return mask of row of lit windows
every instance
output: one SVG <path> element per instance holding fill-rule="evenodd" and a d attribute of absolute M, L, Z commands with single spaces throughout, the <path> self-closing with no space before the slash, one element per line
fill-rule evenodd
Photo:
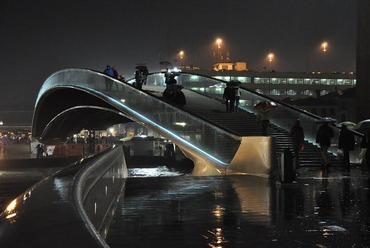
<path fill-rule="evenodd" d="M 236 80 L 241 82 L 242 83 L 252 83 L 252 81 L 256 84 L 287 84 L 308 85 L 356 85 L 356 79 L 332 79 L 304 78 L 270 78 L 254 77 L 256 78 L 248 77 L 240 77 L 220 76 L 216 76 L 215 78 L 226 81 L 231 81 Z"/>
<path fill-rule="evenodd" d="M 287 90 L 283 89 L 265 89 L 267 90 L 256 89 L 256 93 L 257 92 L 261 94 L 269 95 L 282 96 L 280 95 L 292 96 L 298 96 L 296 95 L 305 96 L 316 96 L 317 93 L 316 90 L 295 90 L 291 89 Z M 320 95 L 324 95 L 329 93 L 329 91 L 325 90 L 320 90 Z"/>
<path fill-rule="evenodd" d="M 329 93 L 329 91 L 325 90 L 320 90 L 320 92 L 315 92 L 317 91 L 315 90 L 309 90 L 307 89 L 303 90 L 283 89 L 256 89 L 255 91 L 261 94 L 267 95 L 280 96 L 315 96 L 319 93 L 321 94 L 319 95 L 324 95 Z M 214 90 L 215 94 L 223 94 L 224 90 L 224 88 L 215 88 Z M 206 89 L 204 88 L 200 88 L 196 87 L 191 89 L 199 91 L 203 91 Z"/>

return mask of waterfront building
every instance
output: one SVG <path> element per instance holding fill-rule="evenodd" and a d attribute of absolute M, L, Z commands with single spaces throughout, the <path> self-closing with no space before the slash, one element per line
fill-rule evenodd
<path fill-rule="evenodd" d="M 279 72 L 271 71 L 262 72 L 242 70 L 223 70 L 219 71 L 211 70 L 199 70 L 197 73 L 210 76 L 225 81 L 239 81 L 241 85 L 258 93 L 282 100 L 282 99 L 289 98 L 298 99 L 310 97 L 317 97 L 328 94 L 328 93 L 346 89 L 356 86 L 356 74 L 352 72 L 347 73 L 341 72 L 335 72 L 331 73 L 327 72 Z M 223 92 L 222 87 L 218 91 Z"/>
<path fill-rule="evenodd" d="M 349 121 L 356 122 L 356 87 L 352 87 L 344 90 L 335 91 L 319 97 L 310 97 L 294 100 L 286 98 L 284 101 L 290 104 L 314 114 L 324 117 L 330 117 L 335 119 L 339 122 Z"/>

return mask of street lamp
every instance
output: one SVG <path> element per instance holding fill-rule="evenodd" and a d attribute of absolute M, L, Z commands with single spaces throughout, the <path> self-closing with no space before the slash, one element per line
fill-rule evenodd
<path fill-rule="evenodd" d="M 180 65 L 183 66 L 184 65 L 183 61 L 184 59 L 185 53 L 182 49 L 178 54 L 179 58 L 181 62 Z"/>
<path fill-rule="evenodd" d="M 321 46 L 322 48 L 322 50 L 324 53 L 327 52 L 328 44 L 328 42 L 323 42 Z"/>
<path fill-rule="evenodd" d="M 185 54 L 183 50 L 182 49 L 179 53 L 179 56 L 181 60 L 184 58 L 184 54 Z"/>
<path fill-rule="evenodd" d="M 324 63 L 323 67 L 326 67 L 326 53 L 328 49 L 328 42 L 324 41 L 321 45 L 322 50 L 324 54 L 323 57 L 324 55 L 323 61 L 323 65 Z"/>
<path fill-rule="evenodd" d="M 222 61 L 221 46 L 221 45 L 223 41 L 221 38 L 217 38 L 216 40 L 217 48 L 217 58 L 219 62 Z"/>
<path fill-rule="evenodd" d="M 274 58 L 274 54 L 273 53 L 269 53 L 268 56 L 268 58 L 270 70 L 271 73 L 272 62 Z"/>

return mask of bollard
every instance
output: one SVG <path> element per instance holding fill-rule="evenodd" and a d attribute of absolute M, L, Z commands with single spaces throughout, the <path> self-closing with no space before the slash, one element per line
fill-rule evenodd
<path fill-rule="evenodd" d="M 284 149 L 283 153 L 281 154 L 280 167 L 280 181 L 283 183 L 292 183 L 294 180 L 295 182 L 295 175 L 296 173 L 293 164 L 293 155 L 290 149 Z"/>

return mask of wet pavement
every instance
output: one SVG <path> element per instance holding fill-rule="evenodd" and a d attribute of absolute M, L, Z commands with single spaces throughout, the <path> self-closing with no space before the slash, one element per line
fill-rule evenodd
<path fill-rule="evenodd" d="M 368 183 L 369 174 L 366 168 L 358 167 L 352 169 L 349 175 L 343 174 L 342 168 L 332 168 L 328 174 L 323 174 L 318 166 L 317 168 L 300 168 L 298 172 L 297 183 L 282 185 L 275 181 L 251 176 L 226 176 L 208 177 L 176 176 L 146 177 L 141 173 L 131 176 L 127 182 L 120 215 L 116 220 L 107 240 L 110 247 L 255 247 L 370 247 L 370 195 Z"/>
<path fill-rule="evenodd" d="M 28 188 L 39 181 L 51 175 L 66 166 L 76 161 L 76 157 L 68 157 L 60 158 L 52 157 L 37 159 L 35 154 L 31 154 L 30 145 L 26 144 L 10 144 L 5 151 L 2 146 L 0 149 L 0 211 L 3 211 L 4 207 Z"/>
<path fill-rule="evenodd" d="M 342 168 L 336 167 L 331 168 L 328 174 L 322 174 L 320 167 L 310 168 L 300 168 L 298 172 L 297 183 L 282 185 L 275 181 L 251 176 L 233 176 L 195 177 L 162 166 L 153 168 L 130 168 L 121 210 L 113 224 L 107 240 L 109 247 L 266 247 L 370 247 L 370 206 L 369 173 L 365 167 L 354 167 L 349 174 L 343 174 Z M 29 159 L 26 154 L 20 159 L 0 159 L 0 206 L 2 207 L 33 184 L 60 169 L 71 161 L 40 159 Z"/>

